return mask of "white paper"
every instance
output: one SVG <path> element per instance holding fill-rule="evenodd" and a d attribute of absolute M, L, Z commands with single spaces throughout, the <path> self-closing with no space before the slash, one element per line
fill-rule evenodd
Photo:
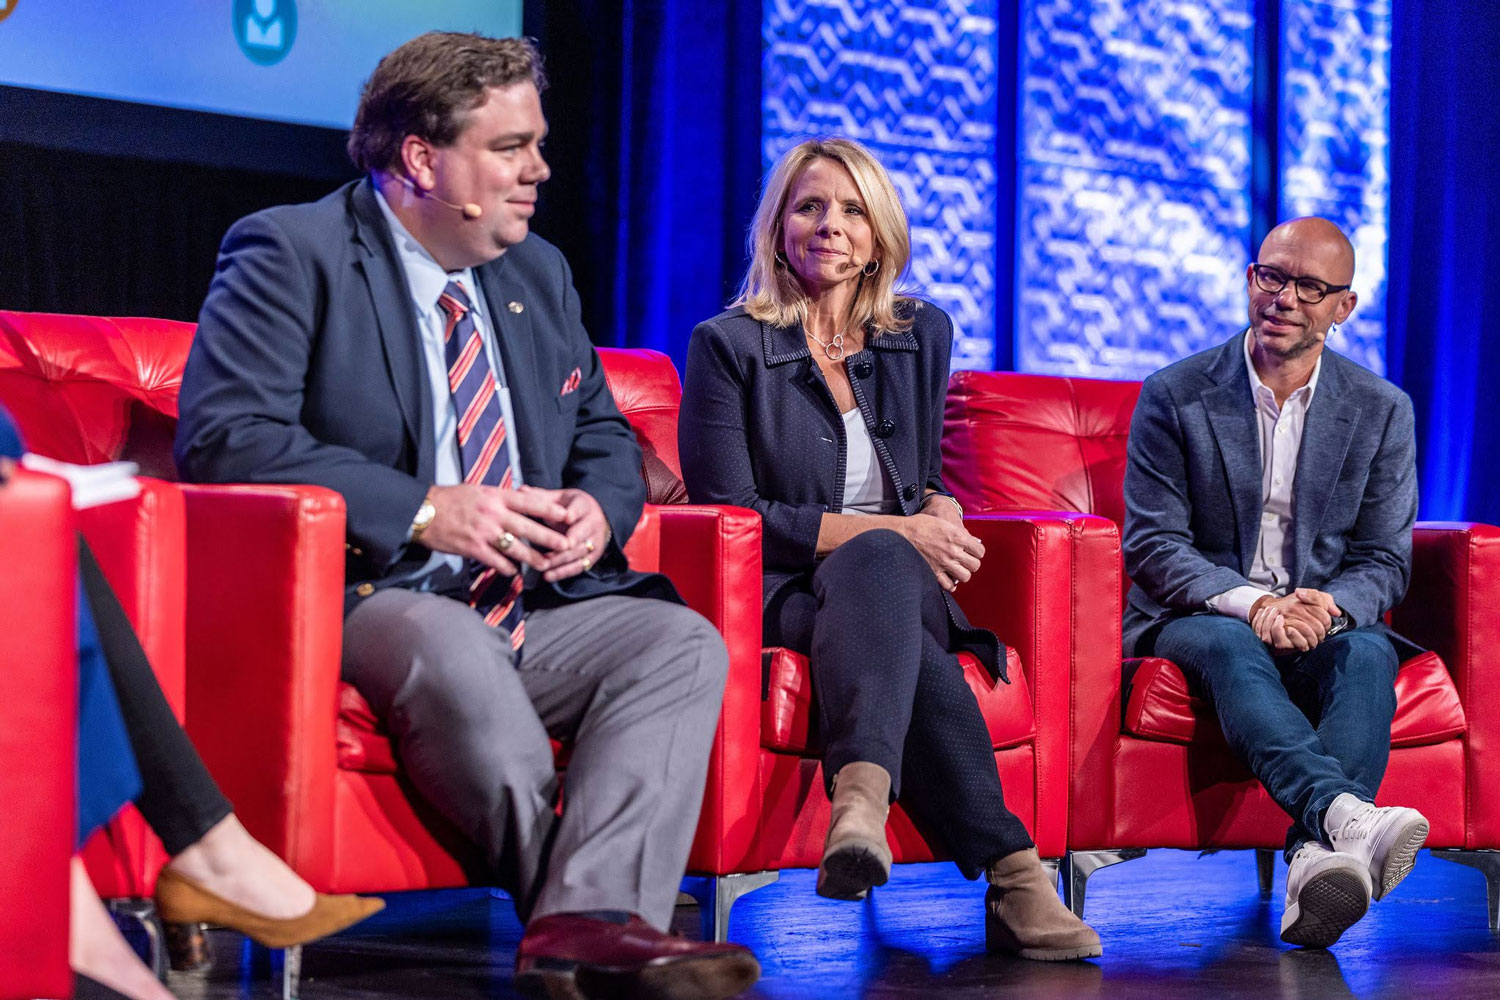
<path fill-rule="evenodd" d="M 136 497 L 141 493 L 140 483 L 136 478 L 139 468 L 136 463 L 123 461 L 90 465 L 78 465 L 59 461 L 27 452 L 21 460 L 22 466 L 35 472 L 53 475 L 66 480 L 71 488 L 73 509 L 79 510 Z"/>

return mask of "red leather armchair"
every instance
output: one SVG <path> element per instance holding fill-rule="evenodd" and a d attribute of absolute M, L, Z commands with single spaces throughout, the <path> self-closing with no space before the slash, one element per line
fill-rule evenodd
<path fill-rule="evenodd" d="M 19 470 L 0 490 L 0 629 L 0 658 L 8 686 L 0 711 L 0 803 L 4 803 L 0 828 L 0 1000 L 70 996 L 73 981 L 68 963 L 69 865 L 75 833 L 77 674 L 75 608 L 76 554 L 73 515 L 65 482 Z"/>
<path fill-rule="evenodd" d="M 1176 665 L 1159 658 L 1121 660 L 1121 609 L 1125 588 L 1120 543 L 1125 446 L 1140 383 L 987 372 L 958 372 L 950 380 L 944 443 L 944 475 L 962 501 L 975 510 L 1058 510 L 1071 526 L 1068 558 L 1076 568 L 1075 613 L 1065 632 L 1072 669 L 1070 748 L 1072 762 L 1066 895 L 1081 914 L 1086 878 L 1100 866 L 1140 855 L 1147 848 L 1258 848 L 1263 891 L 1269 891 L 1273 848 L 1281 847 L 1289 820 L 1228 750 L 1211 708 L 1195 694 Z M 1478 524 L 1422 524 L 1416 530 L 1414 576 L 1408 597 L 1393 613 L 1394 626 L 1433 651 L 1403 662 L 1398 678 L 1392 755 L 1378 801 L 1420 805 L 1432 823 L 1428 846 L 1461 853 L 1444 855 L 1485 869 L 1491 884 L 1491 927 L 1495 926 L 1496 868 L 1482 851 L 1499 846 L 1500 790 L 1494 761 L 1500 724 L 1485 706 L 1492 697 L 1478 680 L 1484 651 L 1500 641 L 1500 621 L 1478 609 L 1500 607 L 1500 529 Z"/>
<path fill-rule="evenodd" d="M 653 351 L 602 351 L 612 391 L 641 441 L 651 501 L 662 503 L 662 564 L 692 605 L 719 624 L 730 649 L 731 667 L 709 781 L 708 800 L 688 868 L 713 876 L 708 888 L 722 912 L 712 930 L 723 935 L 728 905 L 743 889 L 771 880 L 780 869 L 817 867 L 830 811 L 821 776 L 820 749 L 811 731 L 812 697 L 806 658 L 784 649 L 760 647 L 761 572 L 758 516 L 744 510 L 683 505 L 676 443 L 680 382 L 667 357 Z M 1008 804 L 1029 828 L 1043 857 L 1058 858 L 1064 847 L 1068 663 L 1063 651 L 1073 579 L 1067 558 L 1070 527 L 1061 517 L 998 514 L 968 518 L 968 528 L 982 539 L 988 552 L 983 570 L 966 585 L 965 611 L 975 624 L 991 628 L 1008 644 L 1010 686 L 994 682 L 977 662 L 965 656 L 965 674 L 987 721 Z M 942 857 L 899 803 L 892 810 L 887 834 L 896 862 L 927 861 Z M 686 538 L 683 527 L 712 517 L 742 526 L 731 532 Z M 702 590 L 693 567 L 722 566 L 715 594 Z"/>
<path fill-rule="evenodd" d="M 345 535 L 343 498 L 316 487 L 172 485 L 149 481 L 142 502 L 85 512 L 87 533 L 137 627 L 174 707 L 192 701 L 187 730 L 249 829 L 323 891 L 390 891 L 464 885 L 486 877 L 461 837 L 414 796 L 400 775 L 388 737 L 356 691 L 339 680 Z M 144 471 L 171 478 L 177 390 L 194 328 L 186 323 L 0 312 L 0 398 L 13 409 L 34 451 L 67 461 L 89 463 L 124 458 L 140 462 Z M 681 508 L 670 513 L 673 543 L 663 561 L 658 510 L 649 506 L 627 549 L 633 565 L 669 571 L 695 606 L 727 633 L 748 637 L 734 646 L 738 697 L 728 698 L 694 858 L 705 871 L 729 871 L 747 855 L 758 760 L 721 732 L 759 730 L 759 519 L 746 511 Z M 138 819 L 125 818 L 90 847 L 91 870 L 105 895 L 148 897 L 164 857 Z M 667 363 L 670 439 L 675 443 L 676 377 Z M 172 534 L 161 522 L 176 517 L 177 546 L 153 544 Z M 193 669 L 183 681 L 184 640 Z M 180 544 L 184 515 L 190 544 Z"/>
<path fill-rule="evenodd" d="M 139 497 L 78 511 L 74 524 L 87 540 L 137 632 L 168 701 L 181 719 L 185 706 L 185 510 L 179 489 L 152 476 L 171 472 L 170 432 L 175 423 L 177 389 L 192 327 L 156 321 L 0 312 L 0 399 L 18 423 L 30 451 L 67 462 L 89 464 L 124 458 L 140 463 L 144 474 Z M 115 912 L 143 921 L 158 972 L 164 969 L 159 929 L 148 903 L 166 853 L 133 808 L 129 807 L 85 844 L 83 854 L 93 883 Z"/>

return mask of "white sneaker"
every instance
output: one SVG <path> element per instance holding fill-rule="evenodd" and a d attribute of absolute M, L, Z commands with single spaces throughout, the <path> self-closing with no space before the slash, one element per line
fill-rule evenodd
<path fill-rule="evenodd" d="M 1347 853 L 1331 851 L 1320 843 L 1310 841 L 1304 844 L 1293 857 L 1288 868 L 1286 904 L 1281 929 L 1281 939 L 1286 943 L 1309 948 L 1327 948 L 1336 942 L 1345 930 L 1359 920 L 1369 908 L 1372 886 L 1366 863 Z"/>
<path fill-rule="evenodd" d="M 1429 823 L 1417 810 L 1405 807 L 1378 807 L 1345 792 L 1336 798 L 1325 813 L 1324 826 L 1334 851 L 1345 852 L 1359 858 L 1366 864 L 1373 887 L 1373 899 L 1379 900 L 1398 885 L 1412 870 L 1417 852 L 1422 846 L 1429 832 Z"/>

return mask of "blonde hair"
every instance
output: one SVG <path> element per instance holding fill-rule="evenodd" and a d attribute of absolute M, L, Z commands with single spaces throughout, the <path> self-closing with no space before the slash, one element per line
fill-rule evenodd
<path fill-rule="evenodd" d="M 905 276 L 910 257 L 909 223 L 891 179 L 874 154 L 856 141 L 840 138 L 806 140 L 784 153 L 769 174 L 747 240 L 750 263 L 733 306 L 743 306 L 751 317 L 783 328 L 801 324 L 806 320 L 808 299 L 795 274 L 785 265 L 783 217 L 791 190 L 804 171 L 816 159 L 828 159 L 847 169 L 864 203 L 871 227 L 874 245 L 872 259 L 880 262 L 874 275 L 862 276 L 850 311 L 854 328 L 899 331 L 911 328 L 911 311 L 897 308 L 910 299 L 898 294 L 898 285 Z"/>

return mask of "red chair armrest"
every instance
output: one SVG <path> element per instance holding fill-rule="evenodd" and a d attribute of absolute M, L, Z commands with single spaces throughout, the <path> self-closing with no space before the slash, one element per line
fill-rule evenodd
<path fill-rule="evenodd" d="M 1473 672 L 1475 657 L 1500 646 L 1500 617 L 1494 613 L 1500 605 L 1500 527 L 1475 523 L 1447 522 L 1419 522 L 1413 534 L 1413 574 L 1406 598 L 1392 612 L 1392 625 L 1399 632 L 1440 655 L 1457 681 Z"/>
<path fill-rule="evenodd" d="M 718 874 L 739 871 L 754 842 L 761 801 L 759 774 L 761 689 L 762 529 L 760 515 L 744 508 L 691 505 L 661 506 L 661 570 L 671 579 L 689 606 L 707 618 L 722 633 L 729 651 L 729 669 L 721 715 L 711 755 L 704 802 L 689 863 L 690 870 Z"/>
<path fill-rule="evenodd" d="M 141 477 L 141 493 L 132 499 L 96 506 L 77 512 L 79 527 L 131 623 L 163 691 L 179 719 L 184 718 L 186 546 L 185 503 L 178 485 Z"/>
<path fill-rule="evenodd" d="M 641 514 L 623 550 L 631 569 L 644 572 L 655 572 L 660 569 L 661 525 L 660 507 L 649 503 L 644 506 Z"/>
<path fill-rule="evenodd" d="M 1033 697 L 1037 731 L 1037 829 L 1032 833 L 1043 855 L 1059 856 L 1066 843 L 1069 777 L 1078 765 L 1080 753 L 1095 753 L 1094 741 L 1070 735 L 1076 725 L 1105 719 L 1118 725 L 1120 643 L 1118 530 L 1107 519 L 1085 514 L 1027 511 L 966 515 L 965 527 L 983 542 L 986 552 L 979 572 L 960 589 L 959 600 L 972 624 L 991 629 L 1019 654 Z"/>
<path fill-rule="evenodd" d="M 0 588 L 0 664 L 6 676 L 6 694 L 0 706 L 0 800 L 5 837 L 0 838 L 0 997 L 68 996 L 72 986 L 68 960 L 68 871 L 75 837 L 77 671 L 76 644 L 76 541 L 69 489 L 63 480 L 18 469 L 0 489 Z"/>
<path fill-rule="evenodd" d="M 179 720 L 185 719 L 186 678 L 185 663 L 185 503 L 178 485 L 142 476 L 140 493 L 134 498 L 87 508 L 76 513 L 78 524 L 140 642 L 164 696 Z M 128 809 L 89 840 L 82 852 L 94 887 L 105 897 L 149 895 L 167 855 L 159 841 L 133 809 Z"/>
<path fill-rule="evenodd" d="M 1475 523 L 1449 522 L 1421 522 L 1414 532 L 1413 575 L 1406 599 L 1392 612 L 1392 626 L 1399 632 L 1440 655 L 1453 678 L 1468 722 L 1467 755 L 1468 812 L 1466 838 L 1469 847 L 1493 848 L 1500 844 L 1500 686 L 1494 679 L 1494 660 L 1500 647 L 1500 527 Z"/>
<path fill-rule="evenodd" d="M 335 491 L 309 486 L 184 486 L 187 516 L 187 686 L 189 734 L 248 829 L 316 887 L 327 885 L 332 871 L 335 738 L 342 635 L 346 505 Z"/>

